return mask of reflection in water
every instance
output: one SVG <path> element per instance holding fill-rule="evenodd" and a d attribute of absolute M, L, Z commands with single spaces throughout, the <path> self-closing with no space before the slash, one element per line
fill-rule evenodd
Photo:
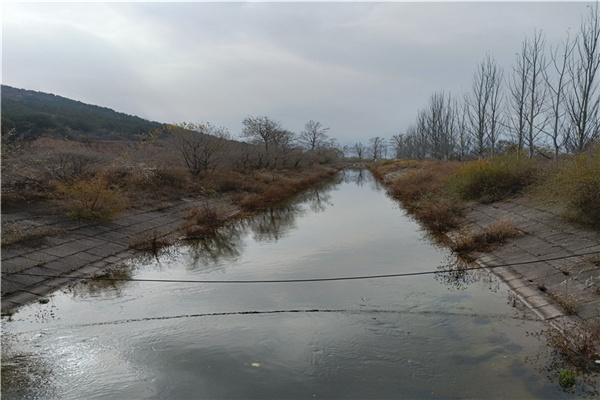
<path fill-rule="evenodd" d="M 189 241 L 188 248 L 191 255 L 190 269 L 208 269 L 218 267 L 222 261 L 233 261 L 242 255 L 244 243 L 242 238 L 246 235 L 242 225 L 238 224 L 230 224 L 216 229 L 211 235 L 207 235 L 194 241 Z"/>
<path fill-rule="evenodd" d="M 469 261 L 462 259 L 459 255 L 451 254 L 445 257 L 445 262 L 441 264 L 437 267 L 438 272 L 434 275 L 436 280 L 449 286 L 449 288 L 457 290 L 465 290 L 471 284 L 477 283 L 482 284 L 487 284 L 488 288 L 491 292 L 498 292 L 500 288 L 500 281 L 494 274 L 482 269 L 472 269 L 477 266 Z"/>

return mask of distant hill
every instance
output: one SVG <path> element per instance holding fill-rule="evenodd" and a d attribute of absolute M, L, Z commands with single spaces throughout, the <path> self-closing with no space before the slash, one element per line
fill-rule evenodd
<path fill-rule="evenodd" d="M 25 138 L 30 139 L 46 134 L 78 140 L 134 140 L 141 139 L 143 134 L 161 128 L 163 124 L 118 112 L 108 108 L 88 104 L 51 94 L 22 89 L 1 85 L 1 122 L 3 135 L 14 127 L 18 134 L 23 134 Z"/>

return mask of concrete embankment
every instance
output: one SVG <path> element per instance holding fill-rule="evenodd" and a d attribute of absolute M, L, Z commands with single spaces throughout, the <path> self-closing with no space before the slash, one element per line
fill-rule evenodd
<path fill-rule="evenodd" d="M 195 200 L 175 200 L 157 209 L 129 209 L 113 221 L 93 223 L 85 223 L 68 220 L 58 215 L 49 204 L 14 206 L 3 206 L 2 211 L 3 224 L 17 224 L 24 230 L 41 228 L 53 234 L 16 244 L 2 247 L 1 258 L 2 282 L 1 280 L 2 296 L 1 305 L 3 314 L 44 296 L 77 280 L 73 277 L 89 277 L 100 274 L 108 268 L 117 266 L 140 253 L 130 246 L 144 237 L 165 237 L 171 235 L 176 235 L 187 211 L 205 203 Z"/>

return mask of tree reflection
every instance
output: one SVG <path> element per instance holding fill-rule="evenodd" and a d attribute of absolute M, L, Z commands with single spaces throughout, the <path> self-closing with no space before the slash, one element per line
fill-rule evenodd
<path fill-rule="evenodd" d="M 225 262 L 230 262 L 240 257 L 243 253 L 244 241 L 245 236 L 251 234 L 254 240 L 259 241 L 275 242 L 285 237 L 296 228 L 297 218 L 307 214 L 306 204 L 313 213 L 323 212 L 327 207 L 332 205 L 330 192 L 343 182 L 343 174 L 339 173 L 326 181 L 322 182 L 303 192 L 292 200 L 263 212 L 240 219 L 218 228 L 198 239 L 189 242 L 192 257 L 191 268 L 195 269 L 204 268 L 202 269 L 220 267 Z"/>
<path fill-rule="evenodd" d="M 342 171 L 339 175 L 343 181 L 343 182 L 348 183 L 354 183 L 357 185 L 362 187 L 366 183 L 370 182 L 375 181 L 372 176 L 367 170 L 363 169 L 355 168 L 347 169 Z"/>
<path fill-rule="evenodd" d="M 444 284 L 448 285 L 450 289 L 461 290 L 465 290 L 470 284 L 477 283 L 487 283 L 490 291 L 497 292 L 500 287 L 500 283 L 497 277 L 485 270 L 481 269 L 472 269 L 477 267 L 477 265 L 467 260 L 465 260 L 453 254 L 445 257 L 446 262 L 437 267 L 438 272 L 434 276 L 436 280 Z"/>
<path fill-rule="evenodd" d="M 105 270 L 102 274 L 90 279 L 80 281 L 67 287 L 67 290 L 75 297 L 85 298 L 90 297 L 95 297 L 112 296 L 119 297 L 123 296 L 125 287 L 129 284 L 128 280 L 133 278 L 135 267 L 132 265 L 121 264 Z"/>
<path fill-rule="evenodd" d="M 224 261 L 232 261 L 240 257 L 243 251 L 244 242 L 243 238 L 246 234 L 246 230 L 242 224 L 236 223 L 219 228 L 201 238 L 189 243 L 189 247 L 192 258 L 190 265 L 191 269 L 205 268 L 218 266 Z"/>

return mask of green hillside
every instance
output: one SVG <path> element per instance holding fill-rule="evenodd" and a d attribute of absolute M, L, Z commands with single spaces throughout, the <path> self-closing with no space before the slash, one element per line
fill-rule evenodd
<path fill-rule="evenodd" d="M 161 127 L 161 123 L 148 121 L 138 117 L 120 113 L 108 108 L 88 104 L 51 94 L 15 88 L 9 86 L 1 85 L 1 113 L 2 135 L 14 128 L 28 140 L 46 134 L 80 140 L 134 140 L 140 138 L 142 134 L 149 132 Z"/>

